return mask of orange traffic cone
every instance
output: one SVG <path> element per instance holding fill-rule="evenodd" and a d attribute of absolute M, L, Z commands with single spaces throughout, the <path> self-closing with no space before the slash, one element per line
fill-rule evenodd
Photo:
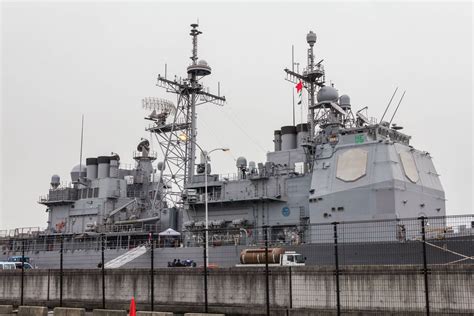
<path fill-rule="evenodd" d="M 136 316 L 136 306 L 134 297 L 132 297 L 130 305 L 129 316 Z"/>

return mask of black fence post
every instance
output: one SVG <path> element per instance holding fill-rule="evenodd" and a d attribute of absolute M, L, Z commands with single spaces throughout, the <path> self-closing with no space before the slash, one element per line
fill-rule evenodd
<path fill-rule="evenodd" d="M 341 315 L 340 291 L 340 278 L 339 280 L 340 272 L 339 267 L 338 246 L 338 233 L 337 228 L 338 222 L 334 222 L 333 224 L 334 236 L 334 241 L 335 261 L 335 267 L 336 287 L 336 292 L 337 312 L 337 316 Z"/>
<path fill-rule="evenodd" d="M 268 247 L 268 226 L 264 226 L 263 229 L 264 229 L 265 249 L 265 273 L 266 279 L 265 277 L 266 287 L 266 316 L 270 316 L 270 303 L 269 282 L 269 276 Z"/>
<path fill-rule="evenodd" d="M 290 265 L 289 268 L 289 308 L 292 309 L 293 305 L 292 294 L 293 296 L 292 285 L 292 269 Z"/>
<path fill-rule="evenodd" d="M 21 274 L 21 286 L 20 301 L 20 305 L 23 305 L 24 301 L 24 271 L 25 253 L 25 241 L 26 240 L 22 239 L 22 255 Z"/>
<path fill-rule="evenodd" d="M 208 233 L 208 229 L 204 229 L 204 237 L 205 235 L 203 256 L 204 262 L 204 287 L 205 313 L 208 313 L 208 266 L 207 261 L 208 263 L 207 252 Z"/>
<path fill-rule="evenodd" d="M 426 315 L 430 316 L 429 292 L 428 275 L 429 271 L 428 270 L 427 263 L 426 242 L 425 221 L 427 218 L 423 216 L 421 217 L 419 217 L 419 218 L 421 222 L 421 228 L 423 252 L 423 271 L 424 277 L 425 297 L 426 311 Z"/>
<path fill-rule="evenodd" d="M 151 247 L 150 252 L 151 256 L 150 267 L 150 271 L 151 285 L 150 283 L 151 289 L 151 311 L 154 311 L 154 246 L 155 248 L 154 240 L 154 236 L 153 232 L 150 232 L 150 245 Z"/>
<path fill-rule="evenodd" d="M 48 269 L 48 273 L 47 288 L 47 302 L 49 302 L 50 298 L 50 281 L 51 271 L 52 270 Z"/>
<path fill-rule="evenodd" d="M 60 273 L 59 278 L 60 276 L 59 285 L 60 289 L 59 290 L 59 306 L 62 307 L 63 305 L 63 260 L 64 244 L 63 235 L 61 235 L 60 238 Z"/>
<path fill-rule="evenodd" d="M 102 284 L 102 309 L 105 309 L 106 306 L 105 301 L 105 260 L 104 256 L 105 250 L 105 234 L 102 234 L 101 237 L 102 237 L 101 240 L 101 264 Z"/>

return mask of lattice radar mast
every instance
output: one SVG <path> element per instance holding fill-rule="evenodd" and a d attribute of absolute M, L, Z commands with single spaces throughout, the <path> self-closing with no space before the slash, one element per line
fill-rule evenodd
<path fill-rule="evenodd" d="M 192 182 L 195 173 L 196 147 L 196 132 L 197 126 L 196 107 L 202 104 L 211 103 L 223 106 L 226 100 L 224 96 L 220 96 L 220 86 L 217 95 L 208 92 L 200 82 L 202 78 L 211 74 L 211 68 L 204 59 L 198 60 L 198 36 L 203 33 L 198 30 L 198 24 L 191 24 L 192 49 L 191 64 L 187 68 L 187 77 L 183 79 L 176 76 L 172 79 L 167 78 L 166 69 L 164 76 L 158 74 L 157 86 L 164 88 L 168 92 L 176 94 L 176 107 L 171 102 L 159 101 L 155 98 L 144 99 L 143 108 L 154 111 L 146 119 L 151 120 L 152 124 L 147 129 L 157 138 L 163 159 L 158 166 L 159 174 L 158 188 L 155 192 L 154 201 L 160 210 L 167 205 L 176 206 L 181 203 L 183 191 L 187 183 Z"/>

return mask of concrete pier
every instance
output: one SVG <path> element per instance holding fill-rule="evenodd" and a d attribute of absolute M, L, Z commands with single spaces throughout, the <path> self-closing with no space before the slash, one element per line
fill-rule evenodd
<path fill-rule="evenodd" d="M 345 314 L 369 314 L 373 312 L 391 314 L 424 313 L 426 306 L 424 291 L 424 276 L 419 266 L 342 266 L 340 272 L 340 286 L 341 306 Z M 272 268 L 269 283 L 270 304 L 273 315 L 319 314 L 334 311 L 336 307 L 336 280 L 333 267 L 329 266 L 292 267 L 291 278 L 287 267 Z M 265 275 L 263 268 L 221 268 L 209 270 L 208 283 L 209 312 L 237 315 L 258 315 L 265 311 L 266 306 Z M 429 266 L 428 286 L 430 301 L 430 313 L 441 315 L 451 313 L 471 313 L 474 309 L 474 265 Z M 201 269 L 155 269 L 155 285 L 154 298 L 155 310 L 178 313 L 195 312 L 204 311 L 203 273 Z M 135 297 L 138 310 L 150 310 L 150 274 L 148 269 L 122 269 L 118 270 L 106 270 L 105 298 L 107 306 L 122 310 L 113 312 L 94 310 L 94 316 L 125 316 L 130 303 L 130 298 Z M 65 270 L 63 277 L 63 305 L 92 309 L 102 305 L 102 293 L 101 272 L 98 268 L 88 270 Z M 25 274 L 24 300 L 30 304 L 57 306 L 59 299 L 59 271 L 32 270 Z M 0 304 L 14 304 L 19 301 L 19 281 L 21 271 L 0 271 Z M 45 316 L 36 313 L 26 314 L 24 309 L 22 316 Z"/>

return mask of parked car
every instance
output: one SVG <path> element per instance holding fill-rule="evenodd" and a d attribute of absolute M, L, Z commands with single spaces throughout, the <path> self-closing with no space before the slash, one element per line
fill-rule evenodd
<path fill-rule="evenodd" d="M 15 270 L 16 268 L 16 266 L 14 262 L 0 262 L 0 270 Z"/>
<path fill-rule="evenodd" d="M 30 262 L 30 258 L 25 256 L 26 257 L 18 256 L 12 256 L 8 258 L 8 262 L 20 262 L 24 261 L 26 262 Z"/>
<path fill-rule="evenodd" d="M 14 263 L 16 267 L 16 269 L 22 269 L 22 264 L 24 264 L 24 269 L 27 270 L 29 269 L 33 269 L 33 267 L 30 263 L 26 262 L 25 263 L 19 262 L 14 262 Z"/>

